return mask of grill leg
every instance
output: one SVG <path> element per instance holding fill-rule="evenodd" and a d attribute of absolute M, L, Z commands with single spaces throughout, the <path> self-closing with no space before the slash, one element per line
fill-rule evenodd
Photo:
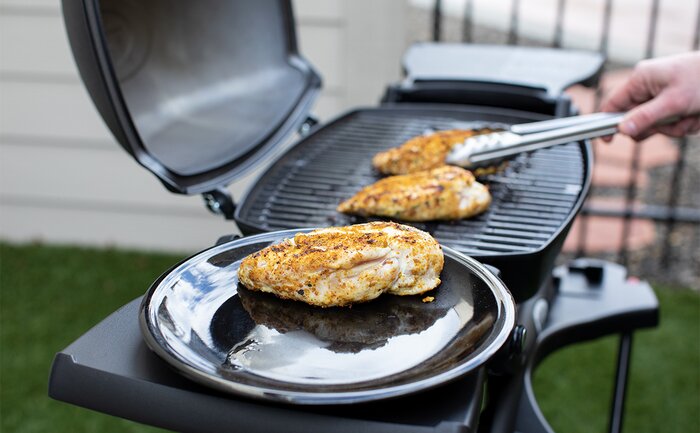
<path fill-rule="evenodd" d="M 609 429 L 609 433 L 621 433 L 623 425 L 625 398 L 631 357 L 632 343 L 632 333 L 621 333 L 618 354 L 617 367 L 615 381 L 615 385 L 611 409 Z"/>

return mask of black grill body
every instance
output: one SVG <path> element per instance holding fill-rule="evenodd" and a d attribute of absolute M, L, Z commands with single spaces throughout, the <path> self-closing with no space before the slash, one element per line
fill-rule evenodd
<path fill-rule="evenodd" d="M 292 406 L 260 402 L 211 390 L 186 379 L 171 369 L 144 344 L 138 326 L 138 308 L 142 298 L 136 299 L 115 312 L 55 356 L 49 381 L 49 394 L 52 398 L 112 415 L 163 428 L 186 432 L 213 432 L 230 431 L 253 432 L 374 432 L 454 433 L 477 432 L 552 432 L 538 407 L 532 387 L 532 375 L 539 362 L 550 352 L 565 345 L 622 332 L 629 336 L 636 329 L 655 326 L 658 319 L 658 303 L 649 284 L 627 280 L 623 267 L 603 262 L 579 261 L 555 270 L 554 289 L 557 293 L 547 321 L 536 312 L 541 301 L 537 296 L 519 305 L 519 313 L 528 329 L 527 346 L 523 354 L 508 360 L 514 369 L 494 377 L 483 369 L 435 389 L 400 398 L 350 406 Z M 489 400 L 484 404 L 482 398 L 486 381 L 489 387 Z M 106 351 L 104 346 L 107 341 L 116 343 Z"/>
<path fill-rule="evenodd" d="M 540 114 L 499 108 L 444 104 L 399 103 L 352 111 L 317 129 L 302 139 L 259 177 L 236 211 L 235 220 L 244 234 L 294 228 L 352 224 L 366 222 L 366 218 L 342 214 L 335 211 L 339 203 L 383 176 L 372 167 L 371 160 L 376 153 L 401 144 L 412 137 L 436 130 L 459 128 L 503 128 L 511 124 L 541 120 L 548 117 Z M 482 179 L 489 187 L 494 199 L 487 212 L 474 218 L 452 221 L 409 224 L 430 233 L 443 244 L 499 268 L 503 278 L 517 300 L 527 299 L 539 288 L 548 276 L 575 214 L 581 206 L 590 185 L 591 152 L 588 143 L 572 143 L 519 156 L 502 171 Z"/>

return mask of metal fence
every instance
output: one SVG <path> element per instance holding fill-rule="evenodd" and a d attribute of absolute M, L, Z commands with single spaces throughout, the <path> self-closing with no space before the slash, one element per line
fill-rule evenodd
<path fill-rule="evenodd" d="M 667 267 L 674 256 L 672 238 L 679 225 L 691 225 L 696 228 L 700 225 L 700 211 L 698 207 L 681 206 L 678 193 L 682 179 L 687 168 L 687 154 L 690 140 L 686 137 L 675 141 L 678 148 L 678 157 L 673 167 L 669 182 L 667 198 L 664 205 L 652 204 L 635 205 L 639 190 L 639 180 L 641 144 L 635 142 L 630 160 L 630 181 L 624 192 L 624 209 L 613 208 L 592 204 L 586 204 L 582 212 L 579 225 L 579 242 L 577 255 L 586 255 L 586 238 L 591 235 L 587 216 L 619 217 L 623 219 L 620 247 L 616 254 L 617 261 L 627 265 L 629 260 L 630 250 L 629 243 L 632 219 L 652 220 L 657 223 L 657 234 L 662 232 L 659 257 L 657 267 Z M 505 43 L 513 45 L 522 45 L 530 43 L 520 36 L 521 9 L 528 6 L 528 0 L 511 0 L 508 28 L 505 32 Z M 461 21 L 461 41 L 466 43 L 479 42 L 475 30 L 476 26 L 474 10 L 475 0 L 464 0 Z M 661 3 L 660 0 L 652 0 L 650 4 L 648 30 L 646 36 L 645 58 L 654 58 Z M 604 0 L 599 38 L 598 51 L 607 56 L 609 50 L 614 0 Z M 557 0 L 551 42 L 543 44 L 556 48 L 562 48 L 566 29 L 564 16 L 568 4 L 567 0 Z M 443 40 L 444 5 L 442 0 L 434 0 L 431 16 L 431 33 L 433 41 Z M 698 0 L 694 32 L 691 43 L 687 50 L 700 50 L 700 0 Z M 595 108 L 600 103 L 602 90 L 599 86 L 595 93 Z M 689 11 L 694 6 L 692 0 L 687 1 Z M 696 244 L 690 247 L 696 249 L 700 247 Z M 591 195 L 595 195 L 596 191 L 592 188 Z M 606 63 L 606 70 L 610 68 Z"/>

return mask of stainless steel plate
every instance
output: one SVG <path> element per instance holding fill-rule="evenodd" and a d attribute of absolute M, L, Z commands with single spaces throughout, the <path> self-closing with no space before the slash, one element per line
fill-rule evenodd
<path fill-rule="evenodd" d="M 196 381 L 224 391 L 256 398 L 300 404 L 343 404 L 389 398 L 415 392 L 447 382 L 471 371 L 485 362 L 504 344 L 514 324 L 514 302 L 503 284 L 479 263 L 444 246 L 445 260 L 441 286 L 427 294 L 435 298 L 433 302 L 424 303 L 421 296 L 403 297 L 384 295 L 373 301 L 348 308 L 320 308 L 293 301 L 283 301 L 271 295 L 250 291 L 238 283 L 237 273 L 241 258 L 306 229 L 276 232 L 248 237 L 208 249 L 184 261 L 158 279 L 144 297 L 140 318 L 142 332 L 149 347 L 183 374 Z"/>

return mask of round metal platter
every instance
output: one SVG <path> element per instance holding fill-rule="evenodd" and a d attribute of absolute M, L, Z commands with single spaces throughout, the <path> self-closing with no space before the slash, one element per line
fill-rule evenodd
<path fill-rule="evenodd" d="M 237 273 L 241 260 L 247 255 L 308 229 L 274 232 L 244 238 L 208 249 L 186 260 L 159 278 L 148 291 L 141 306 L 140 323 L 144 338 L 149 347 L 184 375 L 198 382 L 223 391 L 260 399 L 298 404 L 347 404 L 401 396 L 439 385 L 471 372 L 490 358 L 506 341 L 514 325 L 515 307 L 511 296 L 501 281 L 475 260 L 444 246 L 445 263 L 439 287 L 426 294 L 406 297 L 383 295 L 370 302 L 339 308 L 321 308 L 248 290 L 238 282 Z M 433 302 L 422 302 L 425 296 L 434 296 Z"/>

